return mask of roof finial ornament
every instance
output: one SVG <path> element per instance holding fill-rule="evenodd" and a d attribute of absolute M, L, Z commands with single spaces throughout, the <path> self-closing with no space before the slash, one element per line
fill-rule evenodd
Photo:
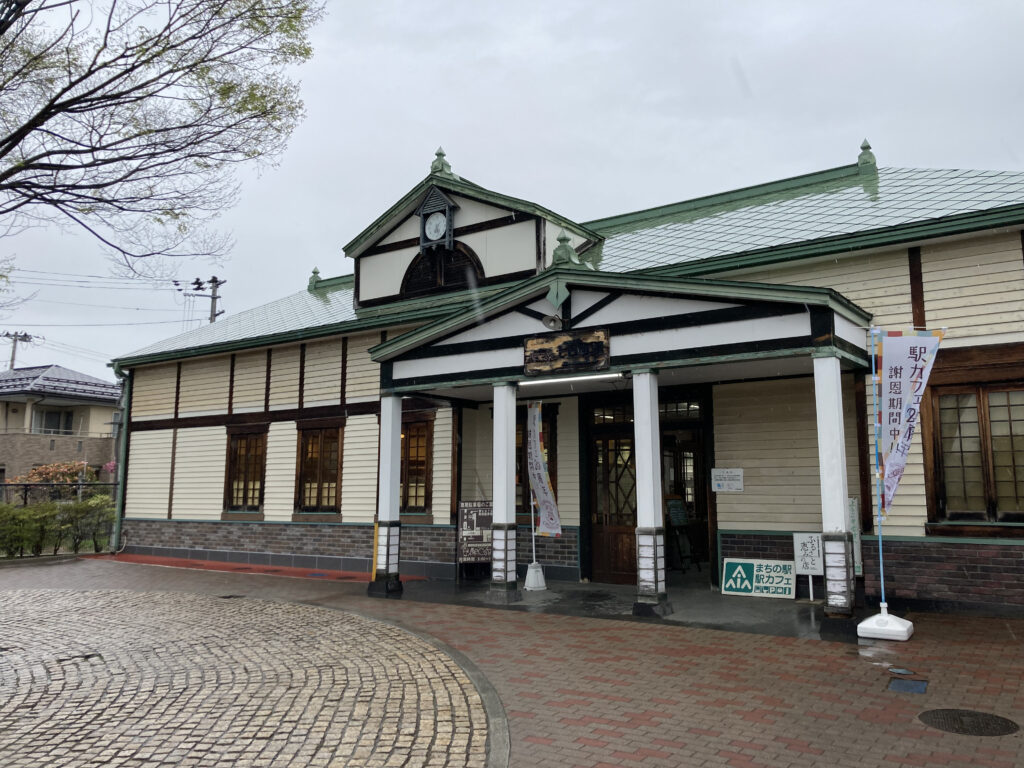
<path fill-rule="evenodd" d="M 554 250 L 552 256 L 552 267 L 564 266 L 579 265 L 579 261 L 574 249 L 570 245 L 570 238 L 567 234 L 563 228 L 557 238 L 559 244 Z"/>
<path fill-rule="evenodd" d="M 432 174 L 452 175 L 451 166 L 449 162 L 445 159 L 446 155 L 442 147 L 438 147 L 435 153 L 435 158 L 431 165 L 430 170 Z"/>
<path fill-rule="evenodd" d="M 858 157 L 857 163 L 860 168 L 865 169 L 865 166 L 870 166 L 873 170 L 876 166 L 876 160 L 875 156 L 871 150 L 871 146 L 866 138 L 860 146 L 861 151 Z"/>
<path fill-rule="evenodd" d="M 318 268 L 314 266 L 308 285 L 308 289 L 311 290 L 315 289 L 320 279 L 319 275 L 320 275 Z"/>

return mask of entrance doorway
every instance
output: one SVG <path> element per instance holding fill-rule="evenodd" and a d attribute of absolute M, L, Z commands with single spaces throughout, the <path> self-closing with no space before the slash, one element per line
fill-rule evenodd
<path fill-rule="evenodd" d="M 589 508 L 589 538 L 591 579 L 603 583 L 635 583 L 637 575 L 635 530 L 637 523 L 633 414 L 631 396 L 615 399 L 603 398 L 600 404 L 592 403 L 582 411 L 589 429 L 586 437 Z M 664 397 L 660 405 L 663 501 L 666 530 L 666 566 L 678 569 L 703 568 L 709 557 L 709 526 L 704 415 L 702 392 L 688 397 L 683 392 Z"/>

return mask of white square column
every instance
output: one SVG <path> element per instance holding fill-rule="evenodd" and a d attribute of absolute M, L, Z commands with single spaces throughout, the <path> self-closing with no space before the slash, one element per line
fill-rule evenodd
<path fill-rule="evenodd" d="M 490 602 L 507 603 L 522 599 L 518 586 L 516 568 L 515 474 L 516 398 L 517 387 L 514 383 L 494 384 L 493 391 L 492 541 L 492 579 L 488 598 Z"/>
<path fill-rule="evenodd" d="M 634 453 L 636 473 L 637 522 L 636 534 L 638 586 L 637 598 L 633 608 L 633 615 L 666 615 L 673 612 L 667 598 L 665 563 L 665 533 L 662 509 L 663 491 L 662 487 L 658 383 L 656 374 L 650 371 L 634 371 L 632 376 L 634 415 Z"/>
<path fill-rule="evenodd" d="M 813 361 L 822 519 L 823 544 L 825 559 L 826 613 L 850 615 L 853 609 L 854 583 L 852 544 L 847 507 L 848 490 L 840 360 L 836 357 L 816 357 Z"/>
<path fill-rule="evenodd" d="M 400 494 L 402 403 L 401 397 L 388 395 L 380 398 L 380 426 L 378 480 L 378 504 L 375 549 L 376 553 L 375 567 L 376 573 L 368 588 L 369 596 L 400 598 L 403 588 L 399 575 L 400 537 Z"/>

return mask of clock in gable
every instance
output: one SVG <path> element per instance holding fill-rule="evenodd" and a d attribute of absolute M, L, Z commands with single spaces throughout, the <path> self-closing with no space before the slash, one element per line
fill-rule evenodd
<path fill-rule="evenodd" d="M 435 186 L 431 188 L 416 212 L 420 219 L 420 248 L 421 252 L 428 248 L 440 246 L 447 250 L 451 250 L 454 245 L 454 213 L 459 207 L 447 195 Z"/>

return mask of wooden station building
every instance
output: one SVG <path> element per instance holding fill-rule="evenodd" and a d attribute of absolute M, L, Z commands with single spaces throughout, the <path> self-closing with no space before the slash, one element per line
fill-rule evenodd
<path fill-rule="evenodd" d="M 533 203 L 489 191 L 454 174 L 440 150 L 424 179 L 344 248 L 355 274 L 322 279 L 315 269 L 307 287 L 290 296 L 144 348 L 115 362 L 129 392 L 121 523 L 128 551 L 287 566 L 376 571 L 371 593 L 399 595 L 402 574 L 455 579 L 459 502 L 489 501 L 493 509 L 491 591 L 496 600 L 517 600 L 517 580 L 530 560 L 528 491 L 523 490 L 525 402 L 541 400 L 544 446 L 561 516 L 562 536 L 538 540 L 537 556 L 549 578 L 637 584 L 637 612 L 666 612 L 666 565 L 678 558 L 679 530 L 666 527 L 667 498 L 684 511 L 687 558 L 711 563 L 702 576 L 715 586 L 724 557 L 793 559 L 792 532 L 821 532 L 838 570 L 825 574 L 830 611 L 848 612 L 854 597 L 853 563 L 861 554 L 866 593 L 878 591 L 868 328 L 947 327 L 904 478 L 885 527 L 887 585 L 891 598 L 1024 606 L 1024 173 L 879 168 L 866 141 L 856 164 L 596 221 L 577 223 Z M 742 469 L 742 491 L 712 492 L 713 468 Z"/>

